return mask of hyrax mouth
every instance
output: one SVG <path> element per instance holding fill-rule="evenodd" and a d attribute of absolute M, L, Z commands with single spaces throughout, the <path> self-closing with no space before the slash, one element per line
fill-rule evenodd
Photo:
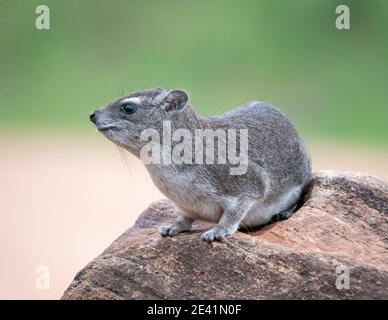
<path fill-rule="evenodd" d="M 103 125 L 101 126 L 96 126 L 97 130 L 103 132 L 103 131 L 107 131 L 111 129 L 116 129 L 118 128 L 112 125 Z"/>

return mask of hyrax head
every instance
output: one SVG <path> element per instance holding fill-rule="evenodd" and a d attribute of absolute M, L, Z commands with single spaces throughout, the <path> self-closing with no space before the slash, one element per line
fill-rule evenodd
<path fill-rule="evenodd" d="M 186 93 L 182 90 L 167 90 L 159 88 L 131 93 L 131 94 L 119 98 L 105 106 L 96 110 L 90 114 L 90 119 L 95 125 L 98 131 L 102 133 L 107 138 L 116 144 L 127 149 L 137 155 L 146 142 L 140 140 L 141 131 L 152 128 L 161 133 L 163 121 L 171 119 L 175 114 L 183 110 L 187 103 L 188 97 Z"/>

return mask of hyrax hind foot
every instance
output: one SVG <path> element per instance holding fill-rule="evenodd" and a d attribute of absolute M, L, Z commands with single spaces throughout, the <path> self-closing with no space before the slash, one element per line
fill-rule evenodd
<path fill-rule="evenodd" d="M 274 215 L 271 219 L 271 222 L 275 222 L 288 219 L 289 218 L 292 216 L 296 207 L 296 205 L 292 207 L 292 208 Z"/>

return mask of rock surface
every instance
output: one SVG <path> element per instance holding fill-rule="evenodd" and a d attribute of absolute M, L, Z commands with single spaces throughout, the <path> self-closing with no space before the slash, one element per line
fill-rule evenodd
<path fill-rule="evenodd" d="M 382 180 L 363 174 L 325 171 L 315 174 L 307 192 L 302 206 L 291 218 L 253 230 L 236 233 L 223 241 L 210 244 L 200 240 L 200 234 L 210 225 L 202 222 L 195 223 L 193 231 L 170 238 L 162 238 L 158 232 L 158 226 L 174 221 L 174 209 L 171 201 L 163 200 L 153 203 L 138 219 L 135 225 L 129 229 L 98 257 L 77 274 L 61 299 L 367 299 L 388 299 L 388 184 Z M 349 273 L 349 288 L 338 289 L 336 284 L 346 284 L 347 269 Z"/>

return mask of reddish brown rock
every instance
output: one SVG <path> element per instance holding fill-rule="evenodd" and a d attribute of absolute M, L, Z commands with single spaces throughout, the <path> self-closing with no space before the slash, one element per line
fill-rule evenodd
<path fill-rule="evenodd" d="M 290 219 L 247 232 L 239 232 L 223 241 L 210 244 L 200 240 L 200 234 L 210 225 L 203 223 L 196 223 L 193 231 L 170 238 L 162 238 L 158 232 L 158 226 L 174 220 L 174 209 L 170 201 L 164 200 L 152 204 L 138 219 L 135 225 L 129 229 L 98 257 L 80 271 L 64 294 L 62 299 L 366 299 L 388 299 L 388 184 L 382 180 L 363 174 L 331 172 L 327 171 L 315 174 L 302 206 Z M 337 276 L 336 268 L 342 265 L 349 269 L 349 289 L 338 289 L 336 285 Z"/>

